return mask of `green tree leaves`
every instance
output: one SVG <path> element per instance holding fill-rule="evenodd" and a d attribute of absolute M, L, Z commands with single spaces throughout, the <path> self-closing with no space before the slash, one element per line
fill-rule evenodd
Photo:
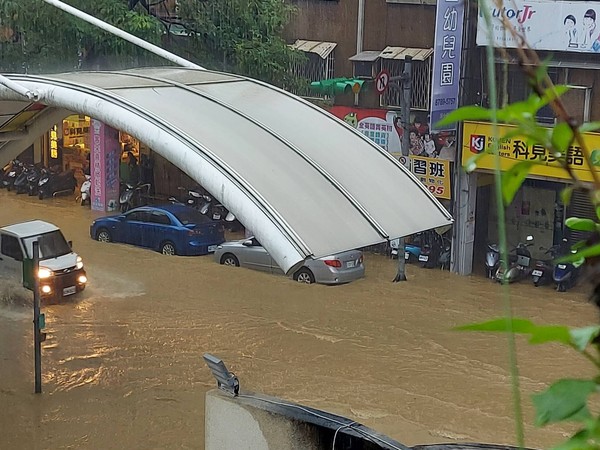
<path fill-rule="evenodd" d="M 0 70 L 6 72 L 21 72 L 26 71 L 35 73 L 59 71 L 68 71 L 79 68 L 118 68 L 135 65 L 150 64 L 165 64 L 163 60 L 121 39 L 111 35 L 40 0 L 17 1 L 9 0 L 0 0 L 1 21 L 5 36 L 11 37 L 0 44 Z M 75 7 L 152 43 L 159 43 L 164 29 L 157 19 L 144 13 L 140 14 L 128 10 L 126 1 L 121 0 L 80 0 L 76 2 L 70 1 Z"/>
<path fill-rule="evenodd" d="M 304 54 L 290 48 L 282 37 L 282 32 L 295 10 L 289 3 L 278 0 L 207 0 L 200 2 L 196 0 L 180 0 L 180 9 L 185 28 L 191 33 L 191 41 L 188 46 L 188 51 L 203 55 L 202 65 L 214 69 L 241 74 L 262 80 L 281 87 L 292 89 L 308 85 L 307 81 L 297 78 L 290 69 L 295 65 L 304 63 L 306 59 Z"/>
<path fill-rule="evenodd" d="M 597 391 L 597 384 L 590 380 L 562 379 L 551 385 L 546 391 L 532 396 L 534 405 L 536 410 L 536 426 L 544 426 L 553 423 L 569 420 L 572 421 L 581 421 L 591 417 L 587 404 L 589 395 Z"/>

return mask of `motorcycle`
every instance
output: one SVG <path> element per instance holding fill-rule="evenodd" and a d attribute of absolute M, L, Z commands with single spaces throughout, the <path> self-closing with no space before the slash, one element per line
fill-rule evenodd
<path fill-rule="evenodd" d="M 488 244 L 487 246 L 488 250 L 485 255 L 486 273 L 487 278 L 494 279 L 500 264 L 500 251 L 497 244 Z"/>
<path fill-rule="evenodd" d="M 431 230 L 426 232 L 424 239 L 424 244 L 422 245 L 420 254 L 418 258 L 421 267 L 426 268 L 433 268 L 438 266 L 439 262 L 439 258 L 442 252 L 442 237 L 436 232 Z"/>
<path fill-rule="evenodd" d="M 16 177 L 12 186 L 17 194 L 23 194 L 28 192 L 28 179 L 29 175 L 33 173 L 35 166 L 27 164 L 27 165 L 23 164 L 22 170 Z"/>
<path fill-rule="evenodd" d="M 32 169 L 27 177 L 27 185 L 28 195 L 31 196 L 38 194 L 38 185 L 40 177 L 42 172 L 43 166 L 39 165 L 34 165 Z"/>
<path fill-rule="evenodd" d="M 208 196 L 207 196 L 203 188 L 199 186 L 189 189 L 179 186 L 177 190 L 183 191 L 187 191 L 185 195 L 179 199 L 173 196 L 169 197 L 169 202 L 176 204 L 181 204 L 189 206 L 200 210 L 202 206 L 212 199 Z"/>
<path fill-rule="evenodd" d="M 3 185 L 7 188 L 8 191 L 11 191 L 13 187 L 17 177 L 20 175 L 24 168 L 23 163 L 16 159 L 12 161 L 11 166 L 3 181 Z"/>
<path fill-rule="evenodd" d="M 74 175 L 74 169 L 58 172 L 48 169 L 43 169 L 38 184 L 38 198 L 41 200 L 48 197 L 53 197 L 62 194 L 73 194 L 77 185 L 77 181 Z"/>
<path fill-rule="evenodd" d="M 127 183 L 122 187 L 122 192 L 119 199 L 120 207 L 120 211 L 124 213 L 133 208 L 147 204 L 147 200 L 151 185 L 148 183 L 134 185 Z"/>
<path fill-rule="evenodd" d="M 82 184 L 80 188 L 80 196 L 79 198 L 81 206 L 85 206 L 87 202 L 87 204 L 91 205 L 91 176 L 87 174 L 85 174 L 85 180 Z"/>
<path fill-rule="evenodd" d="M 512 283 L 520 280 L 530 275 L 531 271 L 530 266 L 531 254 L 528 248 L 529 246 L 533 245 L 533 236 L 529 235 L 526 239 L 526 243 L 521 242 L 511 251 L 515 253 L 511 259 L 511 263 L 505 272 L 502 264 L 499 265 L 495 275 L 495 280 L 502 283 Z"/>
<path fill-rule="evenodd" d="M 450 270 L 451 250 L 451 242 L 447 237 L 442 237 L 443 246 L 442 247 L 442 251 L 440 254 L 438 262 L 441 270 Z"/>
<path fill-rule="evenodd" d="M 532 280 L 533 284 L 537 287 L 543 285 L 550 284 L 553 280 L 552 275 L 554 270 L 554 266 L 552 260 L 541 259 L 536 261 L 532 271 Z M 554 245 L 546 250 L 544 254 L 550 254 L 551 258 L 555 259 L 557 253 L 560 245 Z M 541 246 L 539 250 L 544 250 Z"/>
<path fill-rule="evenodd" d="M 565 292 L 575 286 L 579 276 L 580 269 L 586 259 L 582 258 L 572 262 L 560 262 L 555 265 L 552 277 L 556 285 L 556 290 L 559 292 Z M 563 239 L 563 243 L 557 251 L 556 256 L 568 255 L 570 253 L 575 253 L 575 250 L 570 250 L 566 239 Z"/>

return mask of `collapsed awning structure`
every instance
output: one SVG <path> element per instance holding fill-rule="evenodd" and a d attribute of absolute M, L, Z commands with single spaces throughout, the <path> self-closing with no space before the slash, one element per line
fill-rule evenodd
<path fill-rule="evenodd" d="M 135 137 L 176 165 L 218 198 L 247 228 L 251 229 L 281 267 L 287 271 L 309 256 L 319 257 L 345 250 L 361 247 L 451 223 L 451 216 L 418 180 L 390 155 L 350 126 L 321 109 L 289 93 L 261 82 L 234 75 L 188 68 L 164 67 L 111 72 L 78 72 L 49 75 L 5 75 L 9 79 L 37 94 L 31 101 L 6 86 L 0 86 L 0 165 L 16 156 L 51 126 L 71 113 L 86 114 Z"/>

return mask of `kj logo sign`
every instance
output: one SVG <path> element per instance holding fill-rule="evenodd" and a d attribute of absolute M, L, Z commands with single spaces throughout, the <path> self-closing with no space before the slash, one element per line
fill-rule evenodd
<path fill-rule="evenodd" d="M 473 133 L 470 137 L 470 151 L 473 153 L 478 154 L 484 151 L 485 150 L 485 146 L 486 136 L 484 135 L 473 135 Z"/>

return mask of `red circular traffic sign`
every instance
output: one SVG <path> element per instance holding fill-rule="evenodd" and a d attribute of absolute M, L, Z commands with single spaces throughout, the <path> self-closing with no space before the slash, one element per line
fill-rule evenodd
<path fill-rule="evenodd" d="M 378 93 L 381 94 L 386 90 L 389 84 L 390 79 L 390 75 L 388 71 L 384 69 L 376 76 L 375 81 L 375 88 Z"/>

